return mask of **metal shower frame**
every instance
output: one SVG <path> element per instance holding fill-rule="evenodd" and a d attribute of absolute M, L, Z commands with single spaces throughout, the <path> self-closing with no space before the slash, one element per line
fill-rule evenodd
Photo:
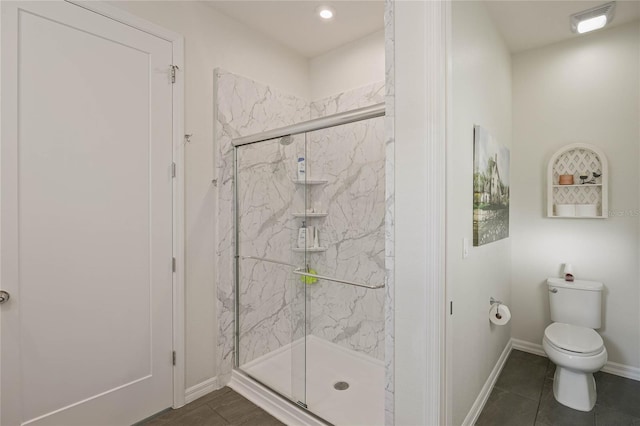
<path fill-rule="evenodd" d="M 232 139 L 233 151 L 233 215 L 234 237 L 233 241 L 234 253 L 234 368 L 239 368 L 239 262 L 241 257 L 239 251 L 239 226 L 238 183 L 238 171 L 237 164 L 239 147 L 263 142 L 287 136 L 291 136 L 338 126 L 370 119 L 385 116 L 385 102 L 377 104 L 303 122 L 247 136 Z M 371 286 L 350 281 L 336 279 L 329 277 L 317 275 L 295 269 L 294 274 L 322 279 L 373 289 L 383 288 L 385 284 Z M 259 258 L 258 260 L 270 261 L 276 263 L 285 264 L 282 262 Z M 286 265 L 296 267 L 296 265 Z M 254 258 L 248 256 L 245 258 Z"/>

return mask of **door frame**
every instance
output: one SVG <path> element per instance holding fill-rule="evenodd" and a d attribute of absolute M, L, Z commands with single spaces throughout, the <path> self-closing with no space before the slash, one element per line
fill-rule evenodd
<path fill-rule="evenodd" d="M 173 181 L 173 254 L 175 261 L 175 270 L 173 274 L 173 310 L 172 314 L 173 330 L 173 349 L 175 353 L 175 364 L 173 368 L 173 408 L 178 408 L 185 405 L 185 287 L 185 224 L 184 211 L 185 207 L 184 136 L 184 36 L 136 16 L 122 9 L 110 5 L 101 1 L 63 0 L 67 2 L 99 14 L 103 16 L 165 40 L 172 44 L 173 64 L 166 64 L 177 66 L 176 77 L 172 93 L 173 161 L 175 165 L 175 177 Z"/>

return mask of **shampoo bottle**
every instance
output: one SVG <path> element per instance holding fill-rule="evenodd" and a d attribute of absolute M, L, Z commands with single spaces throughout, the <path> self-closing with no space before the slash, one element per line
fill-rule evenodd
<path fill-rule="evenodd" d="M 305 159 L 304 155 L 299 155 L 297 161 L 297 178 L 300 182 L 305 180 L 306 172 L 306 168 Z"/>
<path fill-rule="evenodd" d="M 306 245 L 306 241 L 307 233 L 306 223 L 303 221 L 298 233 L 297 244 L 298 248 L 300 248 L 304 249 Z"/>

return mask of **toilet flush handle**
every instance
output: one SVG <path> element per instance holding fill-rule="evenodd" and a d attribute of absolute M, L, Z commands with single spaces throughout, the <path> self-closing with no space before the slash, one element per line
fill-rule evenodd
<path fill-rule="evenodd" d="M 553 289 L 549 289 L 549 292 L 553 293 L 557 293 L 558 291 L 558 289 L 556 288 L 551 288 Z"/>

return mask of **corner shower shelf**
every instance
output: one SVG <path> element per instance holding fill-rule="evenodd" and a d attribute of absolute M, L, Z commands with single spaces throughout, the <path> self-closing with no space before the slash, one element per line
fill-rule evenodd
<path fill-rule="evenodd" d="M 310 247 L 308 248 L 293 248 L 293 251 L 299 253 L 310 252 L 314 253 L 319 252 L 323 252 L 327 251 L 327 248 L 325 247 Z"/>
<path fill-rule="evenodd" d="M 309 213 L 299 212 L 295 212 L 291 214 L 294 216 L 292 217 L 299 218 L 317 218 L 329 216 L 327 212 L 319 212 Z"/>
<path fill-rule="evenodd" d="M 554 154 L 549 161 L 547 175 L 547 217 L 568 219 L 575 218 L 584 219 L 608 218 L 608 166 L 607 159 L 603 151 L 594 146 L 580 143 L 564 146 Z M 596 215 L 573 215 L 572 204 L 577 210 L 579 206 L 591 205 L 595 206 Z M 559 185 L 559 175 L 572 175 L 575 183 L 570 185 Z M 558 215 L 558 205 L 568 205 L 570 211 L 565 215 Z M 580 175 L 589 175 L 589 180 L 593 179 L 595 183 L 580 184 Z M 593 175 L 594 172 L 601 174 L 596 179 Z"/>
<path fill-rule="evenodd" d="M 296 184 L 305 185 L 323 185 L 329 182 L 328 181 L 328 180 L 317 179 L 313 179 L 301 180 L 295 179 L 292 181 Z"/>

